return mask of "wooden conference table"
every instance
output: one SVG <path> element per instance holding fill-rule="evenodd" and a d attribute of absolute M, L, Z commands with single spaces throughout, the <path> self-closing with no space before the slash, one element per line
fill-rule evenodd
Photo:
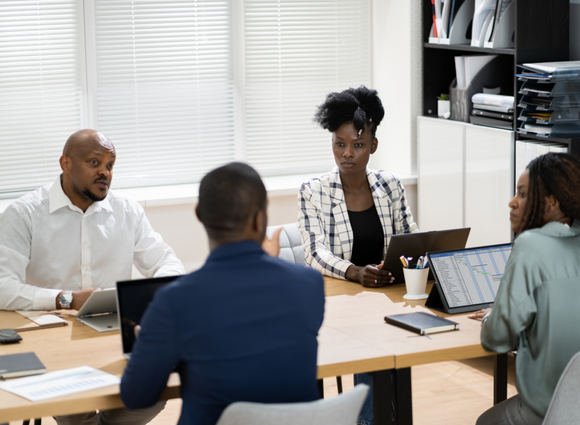
<path fill-rule="evenodd" d="M 479 341 L 480 323 L 469 319 L 465 315 L 452 317 L 461 325 L 460 331 L 431 335 L 431 339 L 417 336 L 407 331 L 384 323 L 383 315 L 420 310 L 426 301 L 408 301 L 402 298 L 405 292 L 404 284 L 375 289 L 364 288 L 357 284 L 325 277 L 326 297 L 338 295 L 356 295 L 356 297 L 340 297 L 328 298 L 325 319 L 319 335 L 318 378 L 366 372 L 374 372 L 375 424 L 390 424 L 393 413 L 391 407 L 391 378 L 395 385 L 396 422 L 402 424 L 412 424 L 411 366 L 492 355 L 484 350 Z M 0 347 L 0 355 L 34 351 L 45 365 L 47 372 L 87 365 L 121 377 L 126 361 L 122 355 L 120 336 L 117 332 L 99 333 L 71 318 L 69 326 L 23 332 L 21 343 Z M 98 409 L 122 408 L 118 385 L 37 402 L 32 402 L 0 389 L 0 423 L 17 420 L 78 413 Z M 496 402 L 505 399 L 507 394 L 507 366 L 497 362 L 501 367 L 496 368 Z M 179 377 L 173 373 L 161 398 L 165 400 L 179 397 Z M 374 307 L 359 311 L 352 307 L 351 299 L 359 302 L 367 300 L 374 302 Z M 0 311 L 0 328 L 14 319 L 17 313 Z M 375 301 L 388 300 L 388 311 L 378 308 Z M 369 292 L 383 293 L 388 297 L 369 297 Z"/>

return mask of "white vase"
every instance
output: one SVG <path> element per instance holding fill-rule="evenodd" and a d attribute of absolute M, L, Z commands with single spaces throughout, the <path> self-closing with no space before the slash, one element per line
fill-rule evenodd
<path fill-rule="evenodd" d="M 437 108 L 438 116 L 439 117 L 447 119 L 450 118 L 450 100 L 438 100 L 437 104 Z"/>

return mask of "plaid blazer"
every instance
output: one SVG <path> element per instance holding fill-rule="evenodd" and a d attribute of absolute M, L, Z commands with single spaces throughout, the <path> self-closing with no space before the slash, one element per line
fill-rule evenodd
<path fill-rule="evenodd" d="M 354 239 L 342 188 L 338 166 L 330 172 L 302 184 L 298 196 L 299 207 L 298 214 L 298 226 L 301 233 L 306 264 L 326 275 L 344 279 L 348 267 L 352 265 L 350 261 Z M 376 209 L 383 227 L 385 239 L 385 247 L 382 254 L 383 260 L 392 234 L 418 232 L 405 197 L 405 191 L 400 181 L 390 173 L 385 171 L 375 171 L 367 169 L 367 176 Z"/>

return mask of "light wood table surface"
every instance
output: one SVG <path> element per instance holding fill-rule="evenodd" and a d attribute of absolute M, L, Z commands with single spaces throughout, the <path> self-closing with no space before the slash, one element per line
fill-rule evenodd
<path fill-rule="evenodd" d="M 416 336 L 407 331 L 384 323 L 383 316 L 400 312 L 411 312 L 424 305 L 425 301 L 408 301 L 403 298 L 405 291 L 404 285 L 395 285 L 377 289 L 365 288 L 355 283 L 325 277 L 326 296 L 343 295 L 355 295 L 367 291 L 385 294 L 393 302 L 392 311 L 363 312 L 348 311 L 348 307 L 340 307 L 345 311 L 334 311 L 331 304 L 327 299 L 327 310 L 319 338 L 318 378 L 330 377 L 365 372 L 407 370 L 412 366 L 421 364 L 491 355 L 483 350 L 479 341 L 480 323 L 467 319 L 465 315 L 451 318 L 461 324 L 461 331 L 432 335 L 431 339 Z M 34 351 L 45 365 L 47 372 L 87 365 L 118 376 L 122 375 L 126 362 L 122 354 L 120 335 L 116 332 L 100 333 L 70 318 L 69 326 L 22 332 L 22 343 L 0 346 L 0 355 Z M 118 408 L 123 405 L 119 395 L 119 385 L 104 388 L 37 402 L 32 402 L 7 392 L 0 390 L 0 423 L 16 420 L 77 413 L 98 409 Z M 179 398 L 179 377 L 173 373 L 161 399 Z M 13 322 L 18 313 L 0 311 L 0 329 Z M 340 318 L 348 316 L 346 320 Z"/>

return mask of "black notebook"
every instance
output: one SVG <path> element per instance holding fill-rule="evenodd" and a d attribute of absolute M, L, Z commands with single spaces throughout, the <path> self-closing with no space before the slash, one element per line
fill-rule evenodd
<path fill-rule="evenodd" d="M 38 358 L 34 352 L 28 352 L 26 353 L 22 353 L 0 356 L 0 377 L 7 378 L 32 375 L 44 373 L 46 372 L 46 368 Z"/>
<path fill-rule="evenodd" d="M 385 316 L 385 321 L 390 324 L 412 331 L 421 335 L 449 331 L 459 329 L 459 324 L 455 322 L 430 314 L 423 312 L 413 312 L 415 313 L 396 314 L 398 315 Z"/>

